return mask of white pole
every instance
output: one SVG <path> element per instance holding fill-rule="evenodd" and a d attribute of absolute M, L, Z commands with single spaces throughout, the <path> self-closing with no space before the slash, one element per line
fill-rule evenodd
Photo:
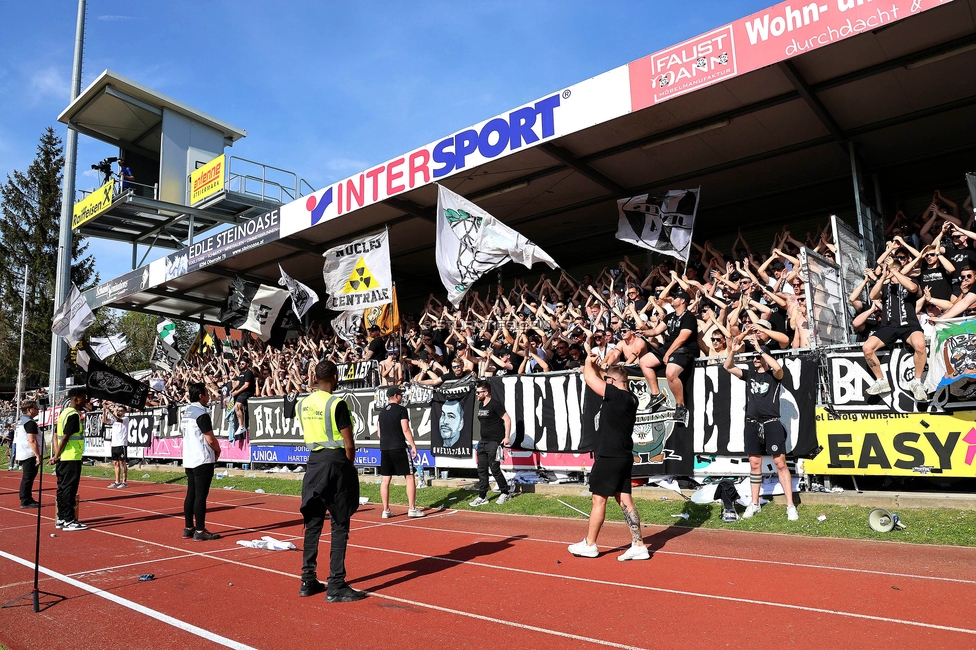
<path fill-rule="evenodd" d="M 22 311 L 20 341 L 20 348 L 18 362 L 18 371 L 16 391 L 16 416 L 15 421 L 18 422 L 21 416 L 21 399 L 23 388 L 23 364 L 26 312 L 29 267 L 25 263 L 24 272 L 24 281 Z"/>

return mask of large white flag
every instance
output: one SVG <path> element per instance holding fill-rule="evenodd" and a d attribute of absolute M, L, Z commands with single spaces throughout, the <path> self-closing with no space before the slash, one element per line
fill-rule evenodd
<path fill-rule="evenodd" d="M 90 346 L 91 350 L 99 359 L 104 360 L 116 353 L 123 351 L 127 346 L 127 338 L 125 334 L 121 333 L 103 337 L 92 337 L 90 340 Z"/>
<path fill-rule="evenodd" d="M 358 310 L 348 310 L 341 313 L 332 320 L 332 326 L 337 335 L 351 346 L 356 344 L 357 335 L 359 334 L 364 323 L 363 316 L 363 312 Z"/>
<path fill-rule="evenodd" d="M 436 261 L 442 282 L 447 290 L 449 300 L 456 306 L 471 285 L 483 275 L 511 260 L 530 268 L 536 262 L 543 262 L 554 269 L 559 266 L 546 252 L 519 233 L 496 219 L 481 208 L 463 197 L 438 184 L 438 200 L 436 230 Z"/>
<path fill-rule="evenodd" d="M 281 309 L 289 295 L 288 291 L 261 284 L 258 288 L 248 306 L 247 318 L 238 328 L 256 333 L 262 341 L 268 341 L 271 336 L 271 330 L 277 319 Z"/>
<path fill-rule="evenodd" d="M 292 309 L 300 320 L 313 305 L 320 300 L 316 292 L 302 283 L 290 277 L 279 264 L 279 268 L 281 276 L 278 282 L 279 286 L 285 286 L 288 290 L 292 299 Z"/>
<path fill-rule="evenodd" d="M 323 255 L 326 259 L 323 270 L 323 276 L 329 296 L 325 304 L 328 309 L 338 311 L 363 310 L 369 307 L 390 303 L 393 299 L 388 232 L 385 230 L 327 250 Z"/>
<path fill-rule="evenodd" d="M 675 257 L 687 263 L 690 253 L 692 235 L 698 204 L 700 188 L 692 190 L 673 190 L 637 196 L 618 200 L 618 227 L 616 238 L 649 250 Z"/>
<path fill-rule="evenodd" d="M 95 321 L 95 316 L 77 287 L 72 283 L 70 291 L 65 301 L 54 315 L 51 332 L 63 338 L 73 347 L 77 346 L 87 329 Z"/>

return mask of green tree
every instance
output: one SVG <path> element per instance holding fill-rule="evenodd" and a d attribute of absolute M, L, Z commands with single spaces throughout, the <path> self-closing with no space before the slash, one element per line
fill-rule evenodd
<path fill-rule="evenodd" d="M 25 384 L 29 387 L 47 385 L 49 376 L 51 328 L 56 281 L 64 160 L 63 142 L 51 127 L 47 127 L 40 138 L 35 158 L 26 172 L 14 171 L 0 187 L 0 384 L 12 386 L 16 380 L 19 345 L 24 265 L 29 266 L 24 363 Z M 82 290 L 98 283 L 93 257 L 85 254 L 87 246 L 77 234 L 73 239 L 71 280 Z"/>

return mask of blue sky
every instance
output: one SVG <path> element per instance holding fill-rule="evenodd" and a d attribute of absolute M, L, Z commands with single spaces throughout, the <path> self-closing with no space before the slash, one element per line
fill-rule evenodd
<path fill-rule="evenodd" d="M 107 68 L 248 131 L 248 135 L 227 152 L 295 172 L 317 188 L 567 85 L 575 83 L 771 5 L 775 0 L 710 0 L 451 2 L 416 0 L 409 2 L 291 2 L 207 1 L 128 2 L 89 0 L 82 89 Z M 0 178 L 29 166 L 44 127 L 52 125 L 63 138 L 67 129 L 55 120 L 69 99 L 77 3 L 70 0 L 0 0 Z M 131 246 L 89 239 L 103 282 L 130 269 Z M 116 151 L 85 136 L 79 136 L 78 189 L 92 189 L 99 181 L 88 165 Z M 164 254 L 155 250 L 146 261 Z"/>

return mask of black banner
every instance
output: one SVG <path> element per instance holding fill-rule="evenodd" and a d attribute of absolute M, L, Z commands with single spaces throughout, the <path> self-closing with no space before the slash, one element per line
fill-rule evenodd
<path fill-rule="evenodd" d="M 133 447 L 150 447 L 152 444 L 156 421 L 155 416 L 151 413 L 129 413 L 128 433 L 128 446 Z"/>
<path fill-rule="evenodd" d="M 89 363 L 89 370 L 86 383 L 88 396 L 92 398 L 105 399 L 132 409 L 140 410 L 144 409 L 149 389 L 147 385 L 113 369 L 92 356 Z"/>
<path fill-rule="evenodd" d="M 436 456 L 445 456 L 463 458 L 470 458 L 472 454 L 473 436 L 474 404 L 475 400 L 473 386 L 467 385 L 435 391 L 431 406 L 431 452 Z"/>
<path fill-rule="evenodd" d="M 516 375 L 491 378 L 492 398 L 503 403 L 506 411 L 512 419 L 512 447 L 544 451 L 572 451 L 584 449 L 584 428 L 581 415 L 582 392 L 585 387 L 581 374 L 575 372 L 538 375 Z"/>
<path fill-rule="evenodd" d="M 868 367 L 862 351 L 842 352 L 829 354 L 827 360 L 830 382 L 830 395 L 831 408 L 836 411 L 917 413 L 917 404 L 907 384 L 914 378 L 914 364 L 912 352 L 899 347 L 892 350 L 880 350 L 877 354 L 884 377 L 892 387 L 892 392 L 882 396 L 871 396 L 864 391 L 875 382 L 875 376 Z"/>

